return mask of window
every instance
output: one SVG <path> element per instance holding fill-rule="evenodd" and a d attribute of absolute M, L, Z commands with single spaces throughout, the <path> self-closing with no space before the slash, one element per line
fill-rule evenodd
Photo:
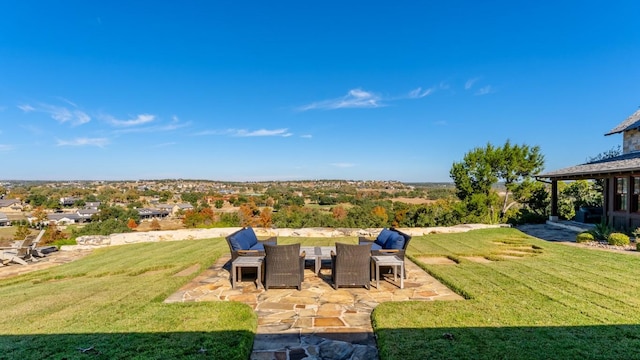
<path fill-rule="evenodd" d="M 633 177 L 633 195 L 631 203 L 631 210 L 634 212 L 640 212 L 640 177 Z"/>
<path fill-rule="evenodd" d="M 615 178 L 615 188 L 614 211 L 626 211 L 628 207 L 627 208 L 628 200 L 628 180 L 625 176 L 625 178 Z"/>

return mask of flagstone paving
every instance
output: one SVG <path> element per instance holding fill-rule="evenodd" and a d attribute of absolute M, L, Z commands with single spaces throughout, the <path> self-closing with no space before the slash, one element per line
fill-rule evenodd
<path fill-rule="evenodd" d="M 168 298 L 165 302 L 209 301 L 241 301 L 252 307 L 258 316 L 258 326 L 251 356 L 252 360 L 275 359 L 332 359 L 378 359 L 377 348 L 371 324 L 371 312 L 380 302 L 416 300 L 428 301 L 439 300 L 462 300 L 462 298 L 433 278 L 408 259 L 404 260 L 408 277 L 404 280 L 404 289 L 400 289 L 393 281 L 393 275 L 389 274 L 380 284 L 380 289 L 375 289 L 373 280 L 370 290 L 363 288 L 341 288 L 336 290 L 331 286 L 331 269 L 325 268 L 316 276 L 311 263 L 305 270 L 305 278 L 300 291 L 296 289 L 256 289 L 255 274 L 245 276 L 235 289 L 230 288 L 230 256 L 219 258 L 215 264 Z"/>

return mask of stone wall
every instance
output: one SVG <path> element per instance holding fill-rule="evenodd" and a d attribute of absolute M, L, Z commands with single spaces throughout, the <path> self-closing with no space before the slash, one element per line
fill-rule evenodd
<path fill-rule="evenodd" d="M 241 228 L 234 227 L 232 228 L 192 229 L 125 233 L 108 235 L 90 235 L 77 238 L 77 245 L 63 245 L 60 250 L 72 250 L 147 242 L 175 241 L 214 238 L 223 238 Z M 381 228 L 358 229 L 336 228 L 312 228 L 288 229 L 254 228 L 256 234 L 259 238 L 274 237 L 334 237 L 357 236 L 374 237 L 380 232 Z M 437 233 L 445 233 L 464 232 L 475 229 L 504 227 L 505 225 L 466 224 L 449 227 L 403 228 L 398 229 L 412 236 L 420 236 Z"/>
<path fill-rule="evenodd" d="M 623 132 L 623 153 L 626 154 L 631 152 L 640 151 L 640 130 L 636 129 L 628 130 Z"/>

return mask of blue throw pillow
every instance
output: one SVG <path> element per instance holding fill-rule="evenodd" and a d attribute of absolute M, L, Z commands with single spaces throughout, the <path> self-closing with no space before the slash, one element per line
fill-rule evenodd
<path fill-rule="evenodd" d="M 385 245 L 389 239 L 391 235 L 395 234 L 396 233 L 386 228 L 383 228 L 379 235 L 377 237 L 375 241 L 375 243 L 379 245 L 383 248 L 385 248 Z"/>
<path fill-rule="evenodd" d="M 396 249 L 400 250 L 404 248 L 405 239 L 402 235 L 396 232 L 393 232 L 393 233 L 389 238 L 385 244 L 384 248 L 387 249 Z"/>
<path fill-rule="evenodd" d="M 253 246 L 258 243 L 257 237 L 254 232 L 252 228 L 247 228 L 239 231 L 235 234 L 230 237 L 230 242 L 231 246 L 234 251 L 241 250 L 249 250 Z"/>

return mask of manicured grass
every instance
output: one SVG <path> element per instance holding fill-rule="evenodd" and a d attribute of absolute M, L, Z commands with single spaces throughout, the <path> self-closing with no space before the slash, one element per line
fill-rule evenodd
<path fill-rule="evenodd" d="M 249 306 L 235 302 L 212 302 L 165 304 L 162 301 L 215 261 L 222 253 L 229 253 L 225 239 L 210 239 L 172 242 L 135 244 L 96 250 L 87 257 L 68 264 L 0 281 L 0 359 L 85 359 L 92 354 L 104 359 L 162 359 L 191 358 L 248 359 L 257 323 L 257 317 Z M 175 276 L 179 271 L 198 265 L 200 270 L 188 276 Z M 92 349 L 83 353 L 78 349 Z"/>
<path fill-rule="evenodd" d="M 551 243 L 530 237 L 514 229 L 478 230 L 460 234 L 436 234 L 413 238 L 407 254 L 434 276 L 469 299 L 463 301 L 437 302 L 398 302 L 381 304 L 374 311 L 373 320 L 382 359 L 623 359 L 640 358 L 640 290 L 636 274 L 640 264 L 640 256 L 606 252 Z M 417 260 L 424 256 L 446 256 L 459 262 L 453 265 L 427 265 Z M 468 256 L 481 256 L 495 261 L 488 263 L 480 263 L 464 259 Z M 504 253 L 512 256 L 505 259 Z"/>

